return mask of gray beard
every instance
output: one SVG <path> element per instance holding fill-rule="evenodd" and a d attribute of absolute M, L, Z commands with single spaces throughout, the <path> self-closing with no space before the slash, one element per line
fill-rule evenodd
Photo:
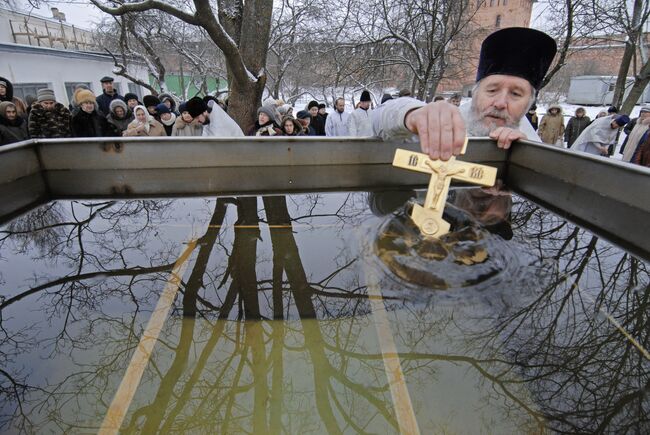
<path fill-rule="evenodd" d="M 468 112 L 465 122 L 467 127 L 468 136 L 481 137 L 489 136 L 489 133 L 500 127 L 496 122 L 479 114 L 474 99 L 472 99 L 470 109 Z M 504 127 L 518 130 L 519 126 L 519 122 L 516 123 L 506 120 Z"/>

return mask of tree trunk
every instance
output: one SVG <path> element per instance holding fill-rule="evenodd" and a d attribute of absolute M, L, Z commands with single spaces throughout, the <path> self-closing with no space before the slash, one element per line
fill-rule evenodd
<path fill-rule="evenodd" d="M 643 66 L 641 70 L 635 79 L 635 81 L 630 91 L 621 108 L 621 112 L 627 114 L 631 113 L 636 103 L 643 93 L 650 82 L 650 60 L 648 60 Z"/>
<path fill-rule="evenodd" d="M 619 69 L 612 102 L 612 105 L 619 107 L 624 96 L 628 73 L 631 61 L 635 51 L 635 45 L 628 40 L 626 43 L 624 54 Z"/>

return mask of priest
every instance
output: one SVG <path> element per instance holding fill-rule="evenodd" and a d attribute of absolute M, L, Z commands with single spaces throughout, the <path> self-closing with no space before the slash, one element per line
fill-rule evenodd
<path fill-rule="evenodd" d="M 422 151 L 434 159 L 448 160 L 451 156 L 460 154 L 467 131 L 470 136 L 488 136 L 495 140 L 500 148 L 508 149 L 512 142 L 519 139 L 541 141 L 524 115 L 536 100 L 537 93 L 557 51 L 556 42 L 545 33 L 530 28 L 506 28 L 493 33 L 486 38 L 482 44 L 476 81 L 472 91 L 472 100 L 459 108 L 444 101 L 426 104 L 420 101 L 406 97 L 386 101 L 374 112 L 373 129 L 375 134 L 384 138 L 392 138 L 408 136 L 415 134 L 419 136 Z"/>

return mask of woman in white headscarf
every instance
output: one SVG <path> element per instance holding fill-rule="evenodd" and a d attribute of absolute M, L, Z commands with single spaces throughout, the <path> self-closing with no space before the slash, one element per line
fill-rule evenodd
<path fill-rule="evenodd" d="M 152 117 L 144 106 L 139 105 L 134 108 L 135 119 L 128 125 L 127 130 L 122 134 L 125 136 L 168 136 L 163 125 Z"/>

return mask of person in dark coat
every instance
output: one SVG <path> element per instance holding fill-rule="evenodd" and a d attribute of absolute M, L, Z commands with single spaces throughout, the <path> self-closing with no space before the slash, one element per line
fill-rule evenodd
<path fill-rule="evenodd" d="M 13 85 L 10 81 L 3 77 L 0 77 L 0 102 L 12 102 L 16 107 L 19 116 L 25 118 L 28 116 L 27 110 L 27 106 L 23 100 L 13 95 Z"/>
<path fill-rule="evenodd" d="M 96 98 L 90 90 L 81 90 L 75 94 L 76 99 L 75 102 L 80 109 L 76 114 L 72 116 L 71 127 L 73 137 L 103 137 L 112 135 L 105 117 L 98 112 Z"/>
<path fill-rule="evenodd" d="M 317 136 L 325 136 L 325 121 L 321 115 L 319 115 L 319 105 L 317 101 L 311 100 L 308 105 L 307 109 L 310 114 L 311 118 L 310 124 Z"/>
<path fill-rule="evenodd" d="M 537 108 L 536 104 L 533 104 L 529 109 L 525 115 L 531 125 L 535 131 L 537 131 L 539 126 L 539 119 L 536 113 Z"/>
<path fill-rule="evenodd" d="M 171 111 L 173 114 L 177 115 L 181 114 L 177 111 L 177 109 L 176 101 L 171 94 L 165 93 L 163 93 L 158 96 L 159 100 L 160 98 L 161 103 L 165 104 Z"/>
<path fill-rule="evenodd" d="M 106 76 L 100 80 L 103 92 L 102 94 L 96 97 L 96 102 L 98 106 L 98 111 L 101 115 L 105 117 L 109 114 L 110 108 L 110 104 L 113 100 L 118 99 L 125 101 L 123 97 L 119 95 L 113 86 L 114 78 Z"/>
<path fill-rule="evenodd" d="M 0 145 L 4 145 L 29 139 L 29 137 L 26 120 L 18 115 L 16 106 L 13 102 L 5 101 L 0 104 Z"/>
<path fill-rule="evenodd" d="M 322 117 L 323 121 L 323 124 L 325 127 L 327 119 L 328 115 L 326 108 L 326 106 L 324 103 L 320 103 L 318 106 L 318 114 Z M 323 130 L 324 132 L 324 127 Z"/>
<path fill-rule="evenodd" d="M 579 136 L 582 132 L 591 122 L 590 118 L 586 116 L 586 112 L 584 108 L 580 107 L 575 110 L 575 116 L 571 117 L 567 124 L 564 134 L 564 139 L 567 143 L 567 147 L 571 147 L 571 146 Z"/>
<path fill-rule="evenodd" d="M 69 109 L 60 103 L 56 102 L 53 90 L 49 89 L 40 89 L 37 94 L 37 101 L 33 104 L 29 115 L 28 124 L 29 136 L 34 139 L 39 138 L 64 138 L 72 136 L 70 123 L 71 117 Z"/>
<path fill-rule="evenodd" d="M 275 115 L 270 107 L 266 106 L 261 106 L 257 112 L 258 118 L 254 125 L 248 130 L 248 136 L 269 136 L 282 135 L 282 131 L 278 125 L 274 122 Z"/>
<path fill-rule="evenodd" d="M 111 103 L 109 107 L 110 112 L 106 119 L 109 127 L 110 136 L 122 136 L 124 131 L 127 129 L 129 124 L 134 120 L 134 116 L 132 110 L 128 108 L 127 104 L 119 99 L 114 99 Z"/>

